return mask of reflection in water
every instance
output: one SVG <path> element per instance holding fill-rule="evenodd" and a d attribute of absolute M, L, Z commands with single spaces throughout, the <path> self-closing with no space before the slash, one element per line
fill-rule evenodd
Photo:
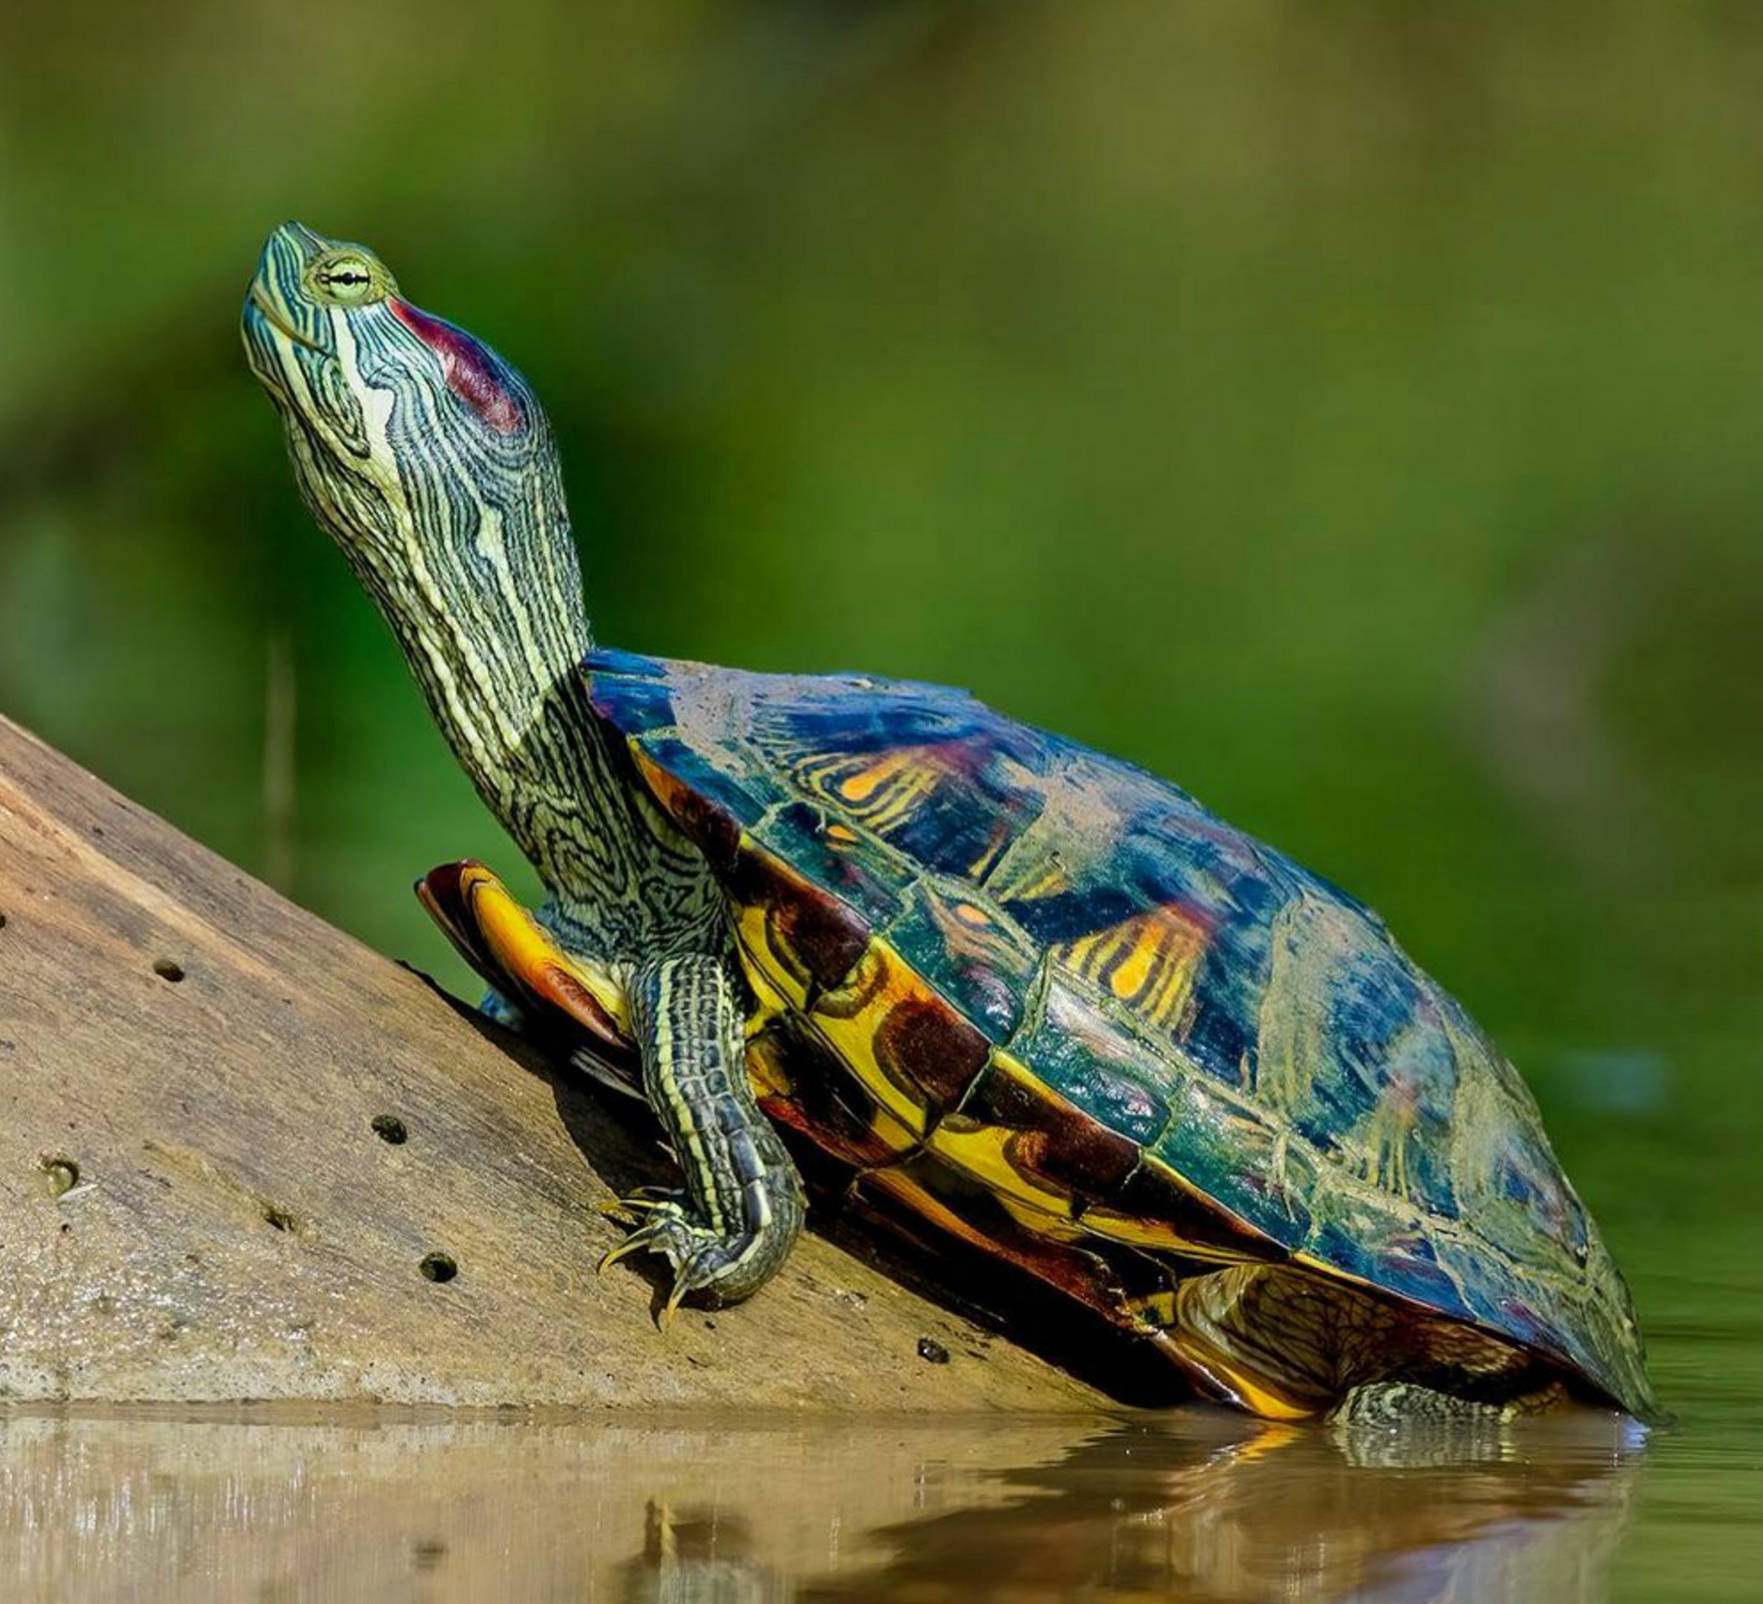
<path fill-rule="evenodd" d="M 898 1547 L 893 1561 L 871 1573 L 805 1587 L 799 1596 L 815 1600 L 1008 1600 L 1069 1596 L 1132 1599 L 1174 1596 L 1211 1600 L 1574 1600 L 1602 1598 L 1604 1563 L 1625 1526 L 1635 1467 L 1609 1419 L 1413 1437 L 1323 1428 L 1260 1427 L 1245 1435 L 1130 1425 L 1099 1434 L 1048 1465 L 1009 1475 L 1020 1495 L 1009 1502 L 897 1525 L 881 1535 Z"/>
<path fill-rule="evenodd" d="M 648 1505 L 643 1553 L 628 1565 L 617 1596 L 622 1604 L 780 1604 L 797 1596 L 788 1579 L 751 1557 L 752 1541 L 749 1525 L 739 1517 L 721 1517 L 712 1506 L 677 1515 L 665 1502 Z"/>
<path fill-rule="evenodd" d="M 398 1419 L 355 1413 L 301 1424 L 284 1417 L 0 1416 L 0 1596 L 81 1599 L 602 1599 L 737 1604 L 777 1601 L 1126 1599 L 1449 1600 L 1601 1598 L 1605 1561 L 1625 1525 L 1639 1456 L 1607 1417 L 1522 1422 L 1487 1435 L 1420 1438 L 1262 1425 L 1208 1410 L 1186 1410 L 1125 1420 L 964 1418 Z"/>

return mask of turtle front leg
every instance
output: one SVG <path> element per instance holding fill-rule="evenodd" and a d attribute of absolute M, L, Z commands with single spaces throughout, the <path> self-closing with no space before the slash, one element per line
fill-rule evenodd
<path fill-rule="evenodd" d="M 615 1207 L 639 1218 L 636 1230 L 602 1259 L 601 1270 L 638 1250 L 663 1253 L 675 1267 L 677 1276 L 659 1321 L 664 1326 L 685 1297 L 702 1292 L 715 1307 L 748 1298 L 781 1267 L 802 1227 L 806 1203 L 799 1176 L 775 1129 L 758 1109 L 746 1075 L 742 1019 L 732 975 L 723 960 L 690 954 L 640 964 L 627 986 L 630 1026 L 640 1053 L 644 1096 L 666 1130 L 683 1172 L 684 1190 L 675 1194 L 645 1188 Z"/>

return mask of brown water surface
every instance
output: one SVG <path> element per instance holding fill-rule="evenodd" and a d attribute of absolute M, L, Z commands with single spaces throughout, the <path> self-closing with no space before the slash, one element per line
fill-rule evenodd
<path fill-rule="evenodd" d="M 1753 1598 L 1763 1580 L 1758 1434 L 1754 1414 L 1647 1438 L 1633 1423 L 1591 1413 L 1454 1436 L 1275 1427 L 1200 1408 L 1155 1414 L 1046 1418 L 558 1418 L 328 1414 L 16 1413 L 0 1418 L 0 1596 L 74 1600 L 717 1600 L 1133 1600 L 1599 1600 L 1616 1597 Z"/>

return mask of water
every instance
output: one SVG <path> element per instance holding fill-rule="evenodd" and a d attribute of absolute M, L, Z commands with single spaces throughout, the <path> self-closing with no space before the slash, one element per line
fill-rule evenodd
<path fill-rule="evenodd" d="M 1583 1412 L 1460 1437 L 1269 1426 L 1210 1408 L 1073 1417 L 508 1417 L 278 1411 L 17 1412 L 0 1418 L 0 1595 L 67 1600 L 472 1600 L 745 1601 L 1137 1600 L 1168 1597 L 1222 1601 L 1746 1600 L 1763 1596 L 1763 1426 L 1754 1390 L 1722 1384 L 1715 1350 L 1744 1343 L 1761 1303 L 1752 1295 L 1739 1319 L 1661 1341 L 1661 1378 L 1685 1378 L 1679 1426 L 1650 1436 L 1627 1420 Z"/>

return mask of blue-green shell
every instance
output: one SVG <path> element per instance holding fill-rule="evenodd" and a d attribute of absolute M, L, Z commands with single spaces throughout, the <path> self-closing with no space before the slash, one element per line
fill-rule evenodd
<path fill-rule="evenodd" d="M 1107 1152 L 1151 1155 L 1278 1248 L 1407 1301 L 1502 1335 L 1565 1364 L 1617 1402 L 1644 1413 L 1651 1401 L 1628 1291 L 1547 1142 L 1534 1101 L 1516 1071 L 1455 1000 L 1408 959 L 1373 912 L 1283 855 L 1213 816 L 1182 789 L 1126 763 L 1003 717 L 960 690 L 866 677 L 763 675 L 603 650 L 587 660 L 594 709 L 676 786 L 672 809 L 722 869 L 735 863 L 737 838 L 781 861 L 838 904 L 853 929 L 883 937 L 999 1053 L 1009 1053 L 1098 1126 Z"/>

